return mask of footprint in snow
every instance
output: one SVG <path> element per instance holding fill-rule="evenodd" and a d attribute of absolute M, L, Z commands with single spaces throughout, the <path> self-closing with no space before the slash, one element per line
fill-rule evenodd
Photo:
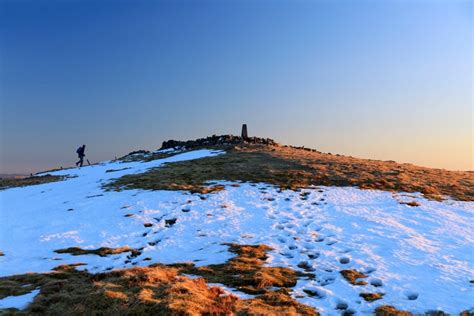
<path fill-rule="evenodd" d="M 417 292 L 406 290 L 408 291 L 404 291 L 403 293 L 406 298 L 406 299 L 411 300 L 416 300 L 418 298 L 419 294 Z"/>
<path fill-rule="evenodd" d="M 343 264 L 348 264 L 350 262 L 350 258 L 348 257 L 341 257 L 339 260 L 340 263 Z"/>
<path fill-rule="evenodd" d="M 318 289 L 313 287 L 311 287 L 303 289 L 303 293 L 304 291 L 308 296 L 313 298 L 322 299 L 326 297 L 326 293 Z"/>
<path fill-rule="evenodd" d="M 322 242 L 326 239 L 325 238 L 324 236 L 320 236 L 316 237 L 314 241 L 317 242 Z"/>
<path fill-rule="evenodd" d="M 365 268 L 363 272 L 366 274 L 369 274 L 375 272 L 377 269 L 374 267 L 369 267 Z"/>
<path fill-rule="evenodd" d="M 311 253 L 307 254 L 308 258 L 311 259 L 317 259 L 320 255 L 320 253 L 318 252 L 314 252 L 316 253 Z"/>
<path fill-rule="evenodd" d="M 282 230 L 285 228 L 284 225 L 280 224 L 276 224 L 274 227 L 277 229 Z"/>
<path fill-rule="evenodd" d="M 348 309 L 348 305 L 347 303 L 343 301 L 340 301 L 336 303 L 336 305 L 335 309 L 340 310 L 346 310 Z"/>
<path fill-rule="evenodd" d="M 377 278 L 371 278 L 369 282 L 372 286 L 377 287 L 381 287 L 383 284 L 382 280 Z"/>
<path fill-rule="evenodd" d="M 285 257 L 290 259 L 294 258 L 293 254 L 292 254 L 288 252 L 283 252 L 285 253 L 280 253 L 281 255 Z"/>
<path fill-rule="evenodd" d="M 321 286 L 324 286 L 329 285 L 335 282 L 335 278 L 331 276 L 330 277 L 326 277 L 320 280 L 319 282 Z"/>

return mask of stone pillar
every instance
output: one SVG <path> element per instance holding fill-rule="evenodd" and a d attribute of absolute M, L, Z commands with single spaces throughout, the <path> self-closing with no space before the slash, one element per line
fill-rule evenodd
<path fill-rule="evenodd" d="M 245 140 L 246 139 L 248 139 L 247 125 L 245 124 L 243 124 L 242 127 L 241 137 Z"/>

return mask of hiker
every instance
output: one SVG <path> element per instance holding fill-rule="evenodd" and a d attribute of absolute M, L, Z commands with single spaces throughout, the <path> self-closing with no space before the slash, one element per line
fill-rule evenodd
<path fill-rule="evenodd" d="M 79 160 L 80 161 L 76 162 L 76 166 L 80 166 L 81 168 L 83 165 L 83 160 L 85 156 L 85 153 L 84 155 L 86 145 L 83 144 L 83 145 L 78 148 L 76 152 L 78 154 Z"/>

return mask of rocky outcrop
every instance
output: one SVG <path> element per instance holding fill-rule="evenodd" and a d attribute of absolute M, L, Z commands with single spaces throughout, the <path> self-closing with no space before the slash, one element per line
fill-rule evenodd
<path fill-rule="evenodd" d="M 250 144 L 275 145 L 278 145 L 273 139 L 267 138 L 251 137 L 243 138 L 238 136 L 230 135 L 214 135 L 209 137 L 186 141 L 180 141 L 172 140 L 164 141 L 160 150 L 172 148 L 183 148 L 190 149 L 199 147 L 212 146 L 227 145 Z"/>

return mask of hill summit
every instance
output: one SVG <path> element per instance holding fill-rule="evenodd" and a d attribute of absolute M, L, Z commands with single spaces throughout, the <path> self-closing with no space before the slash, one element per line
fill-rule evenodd
<path fill-rule="evenodd" d="M 136 151 L 122 158 L 83 167 L 50 171 L 31 178 L 12 180 L 0 190 L 0 222 L 5 233 L 0 241 L 0 314 L 53 314 L 58 315 L 99 314 L 220 315 L 324 315 L 349 314 L 404 315 L 432 313 L 472 313 L 472 254 L 474 250 L 472 173 L 425 168 L 388 161 L 377 161 L 324 153 L 311 149 L 290 147 L 257 138 L 212 136 L 201 140 L 168 143 L 169 147 L 152 152 Z"/>
<path fill-rule="evenodd" d="M 422 167 L 411 164 L 358 158 L 336 154 L 324 153 L 311 148 L 282 145 L 269 138 L 251 137 L 245 138 L 232 135 L 215 135 L 204 138 L 184 141 L 171 140 L 163 142 L 162 146 L 158 152 L 136 151 L 124 157 L 124 161 L 135 160 L 151 160 L 165 157 L 174 153 L 206 148 L 225 151 L 226 155 L 208 157 L 195 161 L 188 161 L 167 165 L 159 169 L 152 169 L 143 175 L 129 175 L 110 183 L 106 187 L 118 189 L 122 187 L 152 189 L 189 189 L 200 191 L 205 187 L 207 182 L 213 180 L 246 181 L 257 183 L 262 182 L 277 185 L 282 188 L 299 189 L 317 185 L 334 186 L 354 186 L 364 189 L 375 189 L 396 192 L 420 192 L 430 199 L 441 200 L 449 197 L 464 201 L 474 201 L 474 173 L 466 171 L 453 171 Z"/>

